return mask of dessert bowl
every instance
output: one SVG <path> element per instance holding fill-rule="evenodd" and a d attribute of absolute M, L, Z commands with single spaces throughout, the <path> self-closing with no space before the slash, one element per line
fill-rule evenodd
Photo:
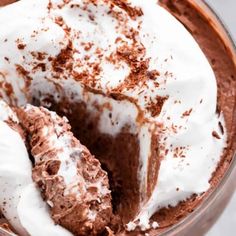
<path fill-rule="evenodd" d="M 230 154 L 232 158 L 228 167 L 216 186 L 206 195 L 208 195 L 198 207 L 190 214 L 185 218 L 175 225 L 166 230 L 163 233 L 159 234 L 165 236 L 170 235 L 195 235 L 193 236 L 203 235 L 211 228 L 220 216 L 224 210 L 235 191 L 236 185 L 234 180 L 236 176 L 236 155 L 235 150 L 236 146 L 235 142 L 235 138 L 236 120 L 234 115 L 234 119 L 232 124 L 233 136 L 233 152 Z M 192 0 L 194 1 L 189 1 L 191 5 L 201 13 L 201 17 L 204 23 L 205 22 L 209 21 L 209 25 L 214 29 L 219 38 L 218 39 L 221 43 L 223 42 L 227 54 L 231 55 L 234 66 L 236 65 L 236 48 L 234 40 L 230 37 L 230 29 L 228 31 L 221 18 L 217 16 L 217 15 L 208 4 L 200 0 Z M 182 19 L 187 28 L 192 32 L 191 25 L 192 24 L 188 22 L 192 19 L 183 20 L 183 15 L 187 15 L 186 11 L 185 13 L 178 10 L 178 6 L 176 9 L 172 9 L 177 18 L 181 20 Z M 212 43 L 217 41 L 215 36 L 209 39 Z M 164 5 L 168 7 L 168 2 L 179 2 L 177 1 L 164 1 Z M 195 39 L 201 41 L 201 39 L 199 39 L 199 35 L 193 33 Z M 234 113 L 235 115 L 236 110 L 235 109 L 236 103 L 232 104 L 234 108 Z M 230 76 L 235 80 L 235 74 Z M 211 64 L 214 68 L 214 59 Z M 170 9 L 174 5 L 169 4 Z M 214 47 L 218 48 L 217 43 Z M 207 48 L 205 52 L 207 55 Z M 218 87 L 219 90 L 222 89 Z"/>
<path fill-rule="evenodd" d="M 217 111 L 223 111 L 229 140 L 223 156 L 210 182 L 209 190 L 201 194 L 193 196 L 185 202 L 181 202 L 177 205 L 165 207 L 152 216 L 152 229 L 149 231 L 149 224 L 145 220 L 139 224 L 140 227 L 148 230 L 145 234 L 152 235 L 200 235 L 206 232 L 220 214 L 227 203 L 235 188 L 233 181 L 235 174 L 235 136 L 236 128 L 235 115 L 236 109 L 235 94 L 235 73 L 236 69 L 235 50 L 232 41 L 224 28 L 209 7 L 205 5 L 202 1 L 184 1 L 159 0 L 160 4 L 178 18 L 186 27 L 198 43 L 207 57 L 215 73 L 218 84 L 218 94 Z M 81 120 L 74 120 L 71 114 L 65 112 L 68 107 L 74 109 L 74 113 L 80 113 L 84 110 L 75 110 L 79 105 L 74 106 L 66 101 L 57 104 L 48 97 L 42 101 L 36 98 L 31 101 L 34 105 L 43 105 L 57 111 L 61 115 L 67 115 L 69 118 L 75 133 L 77 128 L 83 129 L 84 116 Z M 113 203 L 113 205 L 122 217 L 125 223 L 129 222 L 126 220 L 132 218 L 132 215 L 137 206 L 132 206 L 131 202 L 137 202 L 135 195 L 130 195 L 131 200 L 126 202 L 124 206 L 119 200 L 119 185 L 117 185 L 113 194 L 114 199 L 118 198 L 118 204 Z M 102 156 L 103 152 L 100 146 L 108 146 L 109 141 L 100 137 L 96 137 L 96 132 L 92 133 L 100 143 L 98 148 L 96 143 L 90 143 L 89 137 L 82 133 L 77 134 L 80 140 L 95 151 L 96 156 Z M 116 163 L 117 166 L 110 166 L 105 158 L 103 166 L 109 173 L 114 168 L 126 166 L 126 173 L 124 179 L 136 179 L 131 171 L 127 173 L 127 162 L 120 164 L 119 159 Z M 150 197 L 151 192 L 155 189 L 155 182 L 156 174 L 154 170 L 154 175 L 147 176 L 148 181 L 147 188 L 147 197 Z M 142 235 L 142 232 L 131 230 L 137 226 L 133 225 L 137 223 L 131 222 L 127 224 L 128 232 L 121 232 L 121 235 Z M 115 140 L 123 143 L 124 147 L 129 141 L 133 146 L 137 145 L 131 135 L 128 140 L 124 135 Z M 131 187 L 131 193 L 137 191 L 135 186 L 124 185 L 125 193 L 128 194 Z M 20 74 L 27 79 L 28 73 L 20 67 L 17 67 Z M 61 65 L 58 59 L 54 64 L 57 72 L 61 70 Z M 64 28 L 65 32 L 70 30 L 63 25 L 63 20 L 58 19 L 57 23 Z M 18 50 L 24 50 L 25 45 L 18 41 Z M 112 98 L 116 100 L 124 99 L 113 93 Z M 156 170 L 160 167 L 158 162 L 150 168 Z M 94 124 L 86 125 L 85 129 L 89 129 L 93 130 Z M 220 139 L 219 135 L 215 132 L 211 133 L 216 139 Z M 64 62 L 63 56 L 68 59 L 67 55 L 62 53 L 60 59 Z M 137 164 L 135 161 L 130 164 L 137 169 Z M 163 98 L 158 105 L 163 104 L 167 98 Z M 131 16 L 134 17 L 132 14 L 141 14 L 139 10 L 135 13 L 131 11 Z M 111 182 L 118 177 L 113 176 L 109 178 Z M 35 69 L 42 69 L 43 72 L 45 68 L 41 65 Z M 153 115 L 155 116 L 156 111 L 149 107 Z M 187 116 L 193 111 L 190 110 L 183 115 Z M 220 125 L 221 132 L 224 134 L 224 127 Z M 66 51 L 71 51 L 71 46 L 66 47 Z M 159 73 L 151 73 L 151 77 Z M 126 129 L 122 133 L 129 134 Z M 128 156 L 120 150 L 121 154 Z M 43 94 L 38 93 L 38 98 Z M 108 105 L 105 109 L 110 109 Z M 125 55 L 123 51 L 121 55 Z M 38 87 L 42 86 L 38 83 Z M 91 88 L 91 92 L 95 92 Z M 39 91 L 35 90 L 36 94 Z M 177 193 L 180 190 L 176 189 Z"/>

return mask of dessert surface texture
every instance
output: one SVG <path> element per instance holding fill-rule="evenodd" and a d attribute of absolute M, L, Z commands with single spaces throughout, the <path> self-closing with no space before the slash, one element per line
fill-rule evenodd
<path fill-rule="evenodd" d="M 236 67 L 227 48 L 221 40 L 212 40 L 219 36 L 207 19 L 188 1 L 183 2 L 164 0 L 57 0 L 21 0 L 0 8 L 0 206 L 3 222 L 1 227 L 20 236 L 124 235 L 158 235 L 191 213 L 218 184 L 230 164 L 235 148 Z"/>

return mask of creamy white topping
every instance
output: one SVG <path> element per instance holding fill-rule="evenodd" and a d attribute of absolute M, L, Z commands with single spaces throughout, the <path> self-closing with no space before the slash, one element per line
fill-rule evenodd
<path fill-rule="evenodd" d="M 0 120 L 2 121 L 6 121 L 10 119 L 12 121 L 17 123 L 19 122 L 18 119 L 15 114 L 12 110 L 4 101 L 0 100 Z"/>
<path fill-rule="evenodd" d="M 60 226 L 56 226 L 50 216 L 47 204 L 43 201 L 39 191 L 35 186 L 31 177 L 32 173 L 32 166 L 24 143 L 20 135 L 12 129 L 0 118 L 0 184 L 1 188 L 0 195 L 0 208 L 3 214 L 19 235 L 28 236 L 26 235 L 35 236 L 47 235 L 54 236 L 68 236 L 73 235 Z M 6 104 L 1 101 L 0 117 L 4 116 L 5 118 L 9 114 L 12 118 L 14 113 Z M 17 120 L 17 118 L 14 114 L 14 119 Z"/>
<path fill-rule="evenodd" d="M 116 135 L 125 124 L 131 124 L 131 132 L 138 134 L 140 143 L 140 167 L 139 178 L 141 182 L 140 189 L 144 196 L 145 201 L 140 203 L 140 212 L 128 228 L 133 229 L 138 224 L 143 230 L 151 227 L 149 219 L 159 208 L 173 206 L 195 194 L 201 194 L 209 189 L 209 181 L 220 159 L 227 135 L 221 134 L 218 123 L 224 124 L 223 116 L 216 115 L 217 88 L 214 74 L 206 58 L 193 38 L 181 24 L 172 16 L 158 5 L 156 0 L 135 0 L 129 1 L 135 6 L 141 7 L 143 15 L 132 20 L 125 11 L 116 6 L 113 10 L 113 15 L 108 13 L 110 9 L 110 1 L 98 0 L 96 7 L 81 0 L 71 0 L 66 6 L 56 7 L 55 3 L 60 4 L 64 1 L 55 0 L 51 1 L 54 9 L 48 10 L 48 0 L 22 0 L 17 3 L 0 10 L 0 71 L 4 72 L 1 80 L 11 83 L 19 104 L 24 104 L 33 93 L 39 99 L 48 93 L 54 95 L 56 100 L 60 100 L 60 94 L 57 87 L 62 87 L 68 96 L 73 95 L 75 101 L 83 100 L 95 115 L 100 112 L 99 127 L 101 132 Z M 87 85 L 105 93 L 115 89 L 125 81 L 131 70 L 129 64 L 124 60 L 119 60 L 114 63 L 106 59 L 123 46 L 132 46 L 133 40 L 124 36 L 124 31 L 130 32 L 134 30 L 140 33 L 134 37 L 139 47 L 144 47 L 146 51 L 143 60 L 149 59 L 149 70 L 158 70 L 160 75 L 156 75 L 154 79 L 146 81 L 145 85 L 141 82 L 136 84 L 130 89 L 126 87 L 119 88 L 120 93 L 136 101 L 137 106 L 127 101 L 116 101 L 104 96 L 85 91 L 83 83 L 75 80 L 77 74 L 86 71 Z M 156 128 L 159 138 L 160 156 L 162 160 L 157 184 L 150 198 L 145 200 L 147 185 L 147 171 L 151 145 L 150 138 Z M 70 42 L 73 44 L 73 72 L 65 70 L 58 75 L 53 69 L 52 64 L 46 59 L 41 59 L 47 66 L 43 69 L 34 69 L 38 62 L 32 52 L 40 51 L 55 58 Z M 159 115 L 153 116 L 148 107 L 149 101 L 155 101 L 157 96 L 167 98 Z M 26 97 L 22 90 L 26 87 L 24 82 L 21 78 L 15 64 L 21 65 L 33 79 Z M 96 77 L 94 86 L 93 67 L 87 62 L 96 63 L 100 66 L 100 71 Z M 147 122 L 136 123 L 138 112 L 137 107 L 143 112 Z M 101 106 L 109 102 L 112 108 L 104 108 L 102 112 L 94 107 L 94 101 Z M 212 135 L 213 131 L 218 132 L 222 139 L 217 139 Z M 114 15 L 121 17 L 123 24 L 115 19 Z M 83 44 L 90 43 L 88 51 Z M 96 53 L 97 49 L 102 51 L 99 57 Z M 3 98 L 9 99 L 6 94 L 2 93 Z M 23 48 L 19 49 L 19 43 L 24 44 Z M 72 8 L 72 4 L 80 4 Z M 88 8 L 83 9 L 84 3 Z M 113 123 L 111 119 L 118 121 Z M 109 111 L 112 118 L 109 118 Z"/>

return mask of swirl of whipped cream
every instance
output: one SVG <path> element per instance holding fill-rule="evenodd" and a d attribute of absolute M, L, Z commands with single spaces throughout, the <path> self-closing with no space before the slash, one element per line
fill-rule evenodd
<path fill-rule="evenodd" d="M 54 224 L 46 204 L 40 195 L 40 191 L 36 187 L 32 179 L 32 165 L 30 160 L 23 140 L 19 133 L 8 125 L 8 120 L 14 128 L 16 128 L 18 119 L 12 110 L 4 102 L 0 101 L 0 178 L 0 184 L 1 188 L 0 197 L 0 208 L 3 214 L 18 234 L 25 236 L 29 235 L 36 236 L 46 235 L 55 236 L 69 236 L 73 235 L 60 226 Z"/>

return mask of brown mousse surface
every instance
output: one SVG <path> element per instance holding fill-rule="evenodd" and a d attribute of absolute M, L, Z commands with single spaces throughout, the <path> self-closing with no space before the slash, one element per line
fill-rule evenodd
<path fill-rule="evenodd" d="M 105 134 L 99 132 L 98 127 L 98 118 L 87 112 L 86 105 L 85 103 L 71 103 L 65 98 L 61 100 L 64 102 L 58 103 L 54 103 L 50 97 L 49 100 L 44 100 L 45 104 L 52 104 L 49 108 L 51 110 L 55 110 L 58 114 L 67 116 L 72 127 L 72 132 L 99 160 L 102 164 L 102 168 L 108 172 L 109 181 L 112 193 L 112 201 L 114 213 L 119 215 L 122 219 L 123 223 L 127 223 L 132 217 L 134 217 L 138 210 L 139 196 L 139 183 L 137 178 L 137 174 L 139 165 L 139 148 L 138 137 L 130 132 L 128 126 L 124 127 L 120 133 L 115 137 Z"/>

